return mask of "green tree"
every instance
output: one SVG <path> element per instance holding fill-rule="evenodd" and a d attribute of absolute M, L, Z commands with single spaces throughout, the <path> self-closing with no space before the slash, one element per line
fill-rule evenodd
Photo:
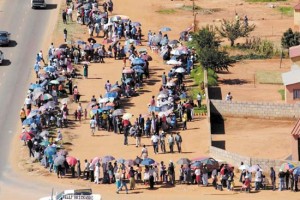
<path fill-rule="evenodd" d="M 211 30 L 207 27 L 203 27 L 197 32 L 192 35 L 192 40 L 193 41 L 189 42 L 189 46 L 196 47 L 199 49 L 207 47 L 210 48 L 216 48 L 220 46 L 221 41 L 216 35 L 215 31 Z"/>
<path fill-rule="evenodd" d="M 233 45 L 234 47 L 235 40 L 241 37 L 248 37 L 250 32 L 252 32 L 255 28 L 255 24 L 249 25 L 238 20 L 231 21 L 223 19 L 222 23 L 220 27 L 216 27 L 216 29 L 220 35 L 222 37 L 227 38 L 230 42 L 232 47 Z"/>
<path fill-rule="evenodd" d="M 287 48 L 287 49 L 293 46 L 296 46 L 300 44 L 299 39 L 300 41 L 300 33 L 296 31 L 297 32 L 292 32 L 294 31 L 290 28 L 285 32 L 284 33 L 281 39 L 281 43 L 283 48 Z"/>

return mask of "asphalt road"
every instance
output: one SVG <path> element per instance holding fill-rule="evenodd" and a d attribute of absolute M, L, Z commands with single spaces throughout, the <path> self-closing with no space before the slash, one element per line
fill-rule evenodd
<path fill-rule="evenodd" d="M 33 10 L 30 6 L 30 0 L 0 0 L 0 30 L 5 30 L 11 33 L 11 43 L 9 47 L 0 47 L 4 54 L 6 60 L 3 65 L 0 65 L 0 199 L 20 199 L 16 197 L 27 197 L 24 199 L 37 199 L 40 195 L 51 191 L 51 187 L 39 183 L 29 182 L 17 176 L 9 164 L 8 152 L 11 147 L 11 142 L 14 135 L 21 131 L 16 129 L 19 122 L 19 113 L 20 109 L 23 105 L 25 96 L 29 85 L 35 59 L 37 52 L 45 46 L 45 41 L 51 36 L 54 25 L 49 25 L 57 15 L 58 11 L 57 4 L 59 0 L 47 0 L 50 5 L 46 10 Z"/>

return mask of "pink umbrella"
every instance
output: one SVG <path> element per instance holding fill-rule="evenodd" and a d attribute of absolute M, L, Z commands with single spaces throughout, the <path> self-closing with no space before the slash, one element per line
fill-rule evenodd
<path fill-rule="evenodd" d="M 114 107 L 116 105 L 114 104 L 115 103 L 110 102 L 106 103 L 106 106 L 110 106 Z"/>
<path fill-rule="evenodd" d="M 75 166 L 77 163 L 77 159 L 71 156 L 68 156 L 66 159 L 67 163 L 71 166 Z"/>
<path fill-rule="evenodd" d="M 20 134 L 20 139 L 24 141 L 27 141 L 32 139 L 33 137 L 33 136 L 32 132 L 24 132 Z"/>
<path fill-rule="evenodd" d="M 127 74 L 128 73 L 133 73 L 135 71 L 133 70 L 132 69 L 127 67 L 127 69 L 126 67 L 123 71 L 123 73 Z"/>
<path fill-rule="evenodd" d="M 99 157 L 95 157 L 92 161 L 93 166 L 94 165 L 99 162 L 100 162 L 100 158 Z"/>

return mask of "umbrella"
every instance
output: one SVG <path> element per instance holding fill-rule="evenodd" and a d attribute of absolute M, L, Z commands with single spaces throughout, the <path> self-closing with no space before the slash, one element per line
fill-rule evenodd
<path fill-rule="evenodd" d="M 41 100 L 45 100 L 43 101 L 47 100 L 52 99 L 52 96 L 49 94 L 44 94 L 41 96 Z"/>
<path fill-rule="evenodd" d="M 65 157 L 60 155 L 61 156 L 56 157 L 54 161 L 54 165 L 59 166 L 59 165 L 63 165 L 66 159 Z"/>
<path fill-rule="evenodd" d="M 121 17 L 119 16 L 114 16 L 110 18 L 110 21 L 115 22 L 119 21 L 120 19 L 121 21 Z"/>
<path fill-rule="evenodd" d="M 23 132 L 22 134 L 21 132 L 20 138 L 21 140 L 26 141 L 31 140 L 33 138 L 33 134 L 30 132 Z"/>
<path fill-rule="evenodd" d="M 56 79 L 56 80 L 60 82 L 62 82 L 66 80 L 67 78 L 65 76 L 61 76 Z M 50 81 L 50 83 L 51 83 L 51 82 Z"/>
<path fill-rule="evenodd" d="M 49 66 L 42 68 L 45 70 L 43 71 L 50 72 L 55 72 L 55 67 L 53 66 Z"/>
<path fill-rule="evenodd" d="M 64 98 L 61 100 L 61 104 L 67 104 L 69 102 L 69 98 Z"/>
<path fill-rule="evenodd" d="M 181 65 L 182 63 L 182 62 L 175 60 L 171 60 L 167 61 L 167 64 L 170 65 Z"/>
<path fill-rule="evenodd" d="M 163 27 L 159 30 L 162 32 L 166 32 L 171 31 L 171 28 L 167 27 Z"/>
<path fill-rule="evenodd" d="M 109 156 L 105 156 L 102 158 L 102 162 L 105 163 L 115 160 L 116 159 L 112 156 L 108 155 Z"/>
<path fill-rule="evenodd" d="M 142 164 L 140 163 L 144 160 L 143 159 L 137 156 L 135 160 L 134 159 L 134 163 L 138 164 Z"/>
<path fill-rule="evenodd" d="M 116 105 L 112 102 L 108 102 L 108 104 L 107 102 L 105 106 L 110 107 L 114 107 Z"/>
<path fill-rule="evenodd" d="M 108 38 L 108 39 L 103 40 L 102 44 L 109 44 L 113 42 L 113 40 Z"/>
<path fill-rule="evenodd" d="M 133 115 L 130 113 L 126 113 L 122 115 L 124 116 L 122 118 L 126 120 L 129 120 Z"/>
<path fill-rule="evenodd" d="M 91 163 L 92 165 L 96 165 L 99 161 L 100 163 L 100 158 L 99 157 L 95 157 L 95 159 L 94 157 Z"/>
<path fill-rule="evenodd" d="M 39 88 L 43 87 L 39 84 L 31 84 L 29 88 L 31 90 L 36 90 L 34 89 Z"/>
<path fill-rule="evenodd" d="M 67 151 L 63 149 L 61 150 L 57 153 L 57 155 L 66 156 L 68 155 L 68 151 Z"/>
<path fill-rule="evenodd" d="M 86 44 L 86 42 L 81 40 L 77 40 L 76 42 L 79 46 L 80 45 Z"/>
<path fill-rule="evenodd" d="M 295 167 L 293 164 L 289 163 L 283 163 L 280 168 L 280 169 L 284 171 L 289 170 Z"/>
<path fill-rule="evenodd" d="M 67 44 L 62 44 L 58 47 L 61 49 L 64 49 L 68 47 Z"/>
<path fill-rule="evenodd" d="M 85 64 L 89 65 L 91 63 L 87 61 L 83 61 L 80 63 L 84 65 Z"/>
<path fill-rule="evenodd" d="M 99 103 L 105 103 L 109 101 L 109 98 L 105 97 L 101 99 L 100 99 Z"/>
<path fill-rule="evenodd" d="M 23 125 L 29 125 L 33 123 L 35 121 L 31 118 L 28 118 L 24 120 L 22 124 Z"/>
<path fill-rule="evenodd" d="M 125 45 L 127 45 L 132 44 L 137 45 L 137 40 L 131 39 L 129 39 L 125 41 Z"/>
<path fill-rule="evenodd" d="M 134 71 L 137 73 L 144 73 L 144 70 L 138 69 Z"/>
<path fill-rule="evenodd" d="M 50 82 L 50 83 L 55 85 L 59 85 L 59 81 L 57 80 L 53 80 L 51 81 Z"/>
<path fill-rule="evenodd" d="M 45 90 L 45 89 L 41 87 L 38 87 L 34 89 L 33 92 L 34 93 L 40 92 L 44 92 Z M 40 86 L 40 85 L 39 84 L 39 86 Z"/>
<path fill-rule="evenodd" d="M 178 45 L 176 44 L 181 43 L 177 40 L 171 40 L 173 41 L 169 41 L 168 44 L 171 45 Z"/>
<path fill-rule="evenodd" d="M 75 166 L 77 163 L 77 159 L 71 156 L 68 156 L 66 159 L 67 163 L 71 166 Z"/>
<path fill-rule="evenodd" d="M 101 109 L 104 111 L 108 111 L 114 109 L 114 107 L 110 106 L 106 106 Z"/>
<path fill-rule="evenodd" d="M 173 49 L 170 53 L 173 55 L 178 56 L 182 54 L 180 50 L 176 49 Z"/>
<path fill-rule="evenodd" d="M 197 168 L 202 167 L 200 166 L 204 164 L 203 163 L 199 161 L 194 162 L 191 166 L 191 168 Z"/>
<path fill-rule="evenodd" d="M 145 48 L 140 48 L 137 50 L 139 53 L 146 52 L 147 52 L 147 49 Z"/>
<path fill-rule="evenodd" d="M 133 70 L 129 68 L 125 68 L 122 72 L 122 73 L 127 74 L 133 73 L 134 71 Z"/>
<path fill-rule="evenodd" d="M 149 158 L 145 158 L 145 160 L 144 158 L 140 164 L 146 166 L 148 166 L 154 164 L 155 162 L 153 159 Z"/>
<path fill-rule="evenodd" d="M 294 167 L 293 174 L 296 175 L 300 175 L 300 167 L 296 167 L 295 169 Z"/>
<path fill-rule="evenodd" d="M 132 61 L 132 65 L 144 65 L 145 63 L 146 62 L 142 59 L 140 58 L 136 58 Z"/>
<path fill-rule="evenodd" d="M 124 114 L 126 112 L 122 109 L 118 109 L 114 111 L 113 111 L 112 115 L 115 116 L 120 116 Z"/>
<path fill-rule="evenodd" d="M 119 87 L 114 87 L 109 91 L 112 92 L 120 92 L 122 89 Z"/>
<path fill-rule="evenodd" d="M 250 167 L 248 165 L 244 164 L 240 166 L 239 169 L 242 170 L 248 170 Z"/>
<path fill-rule="evenodd" d="M 176 69 L 175 72 L 180 73 L 184 73 L 185 71 L 185 69 L 181 67 L 180 67 Z"/>
<path fill-rule="evenodd" d="M 133 26 L 137 26 L 135 27 L 140 26 L 141 26 L 141 23 L 139 22 L 132 22 L 131 25 Z"/>
<path fill-rule="evenodd" d="M 90 37 L 91 38 L 86 39 L 88 40 L 88 42 L 92 43 L 90 42 L 95 43 L 96 43 L 96 40 L 95 39 Z"/>
<path fill-rule="evenodd" d="M 261 171 L 262 171 L 261 167 L 258 165 L 254 165 L 252 166 L 248 169 L 250 173 L 251 172 L 255 172 L 259 169 Z"/>
<path fill-rule="evenodd" d="M 171 87 L 176 85 L 176 83 L 174 82 L 167 82 L 166 86 Z"/>
<path fill-rule="evenodd" d="M 132 80 L 132 78 L 126 78 L 123 82 L 126 84 L 130 83 Z"/>
<path fill-rule="evenodd" d="M 187 165 L 191 163 L 191 161 L 187 158 L 180 158 L 176 163 L 179 165 Z"/>
<path fill-rule="evenodd" d="M 128 166 L 132 166 L 135 165 L 135 161 L 130 159 L 126 160 L 124 164 Z"/>
<path fill-rule="evenodd" d="M 95 49 L 101 47 L 102 45 L 98 43 L 94 43 L 96 44 L 93 44 L 93 48 Z"/>
<path fill-rule="evenodd" d="M 152 61 L 152 57 L 151 56 L 147 54 L 144 54 L 140 56 L 141 59 L 149 61 Z"/>
<path fill-rule="evenodd" d="M 135 70 L 139 69 L 144 70 L 144 68 L 142 66 L 138 65 L 134 66 L 133 65 L 132 69 Z"/>
<path fill-rule="evenodd" d="M 118 160 L 117 158 L 117 163 L 125 164 L 123 163 L 125 163 L 125 159 L 121 158 L 119 158 Z"/>
<path fill-rule="evenodd" d="M 163 93 L 162 93 L 158 95 L 157 99 L 168 98 L 168 95 Z"/>
<path fill-rule="evenodd" d="M 109 92 L 105 94 L 105 97 L 110 98 L 117 98 L 118 94 L 117 92 Z"/>
<path fill-rule="evenodd" d="M 26 117 L 29 118 L 31 118 L 37 115 L 39 111 L 40 110 L 31 110 L 30 114 Z"/>
<path fill-rule="evenodd" d="M 51 146 L 48 146 L 44 151 L 44 152 L 48 157 L 53 155 L 56 154 L 56 148 Z"/>
<path fill-rule="evenodd" d="M 49 136 L 49 131 L 45 130 L 43 131 L 39 134 L 41 137 L 45 137 Z"/>
<path fill-rule="evenodd" d="M 46 140 L 43 140 L 40 144 L 40 145 L 45 147 L 49 146 L 50 142 Z"/>

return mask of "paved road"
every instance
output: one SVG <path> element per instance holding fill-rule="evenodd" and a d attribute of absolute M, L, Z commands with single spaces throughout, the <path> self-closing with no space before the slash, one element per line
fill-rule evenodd
<path fill-rule="evenodd" d="M 16 197 L 24 196 L 28 199 L 35 199 L 46 192 L 52 191 L 48 186 L 35 183 L 29 183 L 17 176 L 10 168 L 8 161 L 8 152 L 13 136 L 20 131 L 16 129 L 19 121 L 19 112 L 24 100 L 30 80 L 36 53 L 43 48 L 45 40 L 52 34 L 54 25 L 49 26 L 51 19 L 57 15 L 58 10 L 55 3 L 61 2 L 57 0 L 49 0 L 48 3 L 51 3 L 50 8 L 46 10 L 34 10 L 30 8 L 30 0 L 0 0 L 0 29 L 10 31 L 12 42 L 9 47 L 1 47 L 7 60 L 0 68 L 0 199 L 13 199 L 17 199 Z"/>

